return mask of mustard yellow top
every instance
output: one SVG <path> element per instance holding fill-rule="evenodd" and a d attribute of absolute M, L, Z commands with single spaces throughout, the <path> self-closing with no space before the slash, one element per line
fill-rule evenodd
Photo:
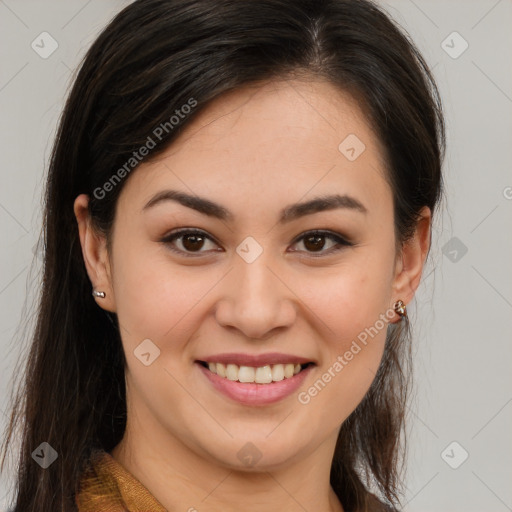
<path fill-rule="evenodd" d="M 107 452 L 96 450 L 91 457 L 89 466 L 84 472 L 80 480 L 80 489 L 75 499 L 79 512 L 168 512 L 135 477 L 131 474 Z"/>

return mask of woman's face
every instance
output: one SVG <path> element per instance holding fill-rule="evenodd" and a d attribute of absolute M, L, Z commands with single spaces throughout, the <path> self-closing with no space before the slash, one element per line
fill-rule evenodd
<path fill-rule="evenodd" d="M 155 446 L 179 444 L 198 456 L 229 467 L 274 467 L 311 455 L 325 441 L 332 450 L 340 426 L 366 394 L 382 359 L 387 323 L 399 320 L 390 309 L 398 298 L 408 302 L 412 296 L 401 255 L 395 253 L 392 192 L 385 178 L 382 148 L 351 97 L 325 82 L 283 81 L 238 90 L 215 101 L 193 121 L 167 151 L 154 160 L 142 163 L 128 178 L 118 199 L 109 264 L 112 272 L 94 274 L 94 286 L 108 295 L 97 304 L 118 314 L 126 360 L 129 427 Z M 203 211 L 170 199 L 153 199 L 170 190 L 202 200 Z M 199 361 L 265 368 L 257 370 L 230 366 L 230 378 L 212 374 Z M 277 363 L 313 362 L 294 377 L 284 377 Z M 274 375 L 276 383 L 240 383 L 230 379 L 251 379 L 254 373 L 262 381 Z M 171 235 L 179 230 L 185 231 L 171 241 Z M 315 237 L 313 229 L 327 232 Z"/>

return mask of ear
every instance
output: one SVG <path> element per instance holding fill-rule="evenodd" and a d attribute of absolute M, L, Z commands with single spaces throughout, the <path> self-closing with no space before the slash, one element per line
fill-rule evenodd
<path fill-rule="evenodd" d="M 106 243 L 106 238 L 94 229 L 91 222 L 88 209 L 89 197 L 85 194 L 81 194 L 75 199 L 74 206 L 74 213 L 77 220 L 82 253 L 86 269 L 90 280 L 94 289 L 105 292 L 105 298 L 94 297 L 97 303 L 101 308 L 111 312 L 115 312 L 115 300 L 112 283 L 110 261 Z"/>
<path fill-rule="evenodd" d="M 431 242 L 431 210 L 425 206 L 420 212 L 420 217 L 414 235 L 402 247 L 400 252 L 397 256 L 395 267 L 395 276 L 393 282 L 393 292 L 394 302 L 401 299 L 406 305 L 410 303 L 420 283 L 422 273 Z M 397 315 L 397 320 L 401 318 Z"/>

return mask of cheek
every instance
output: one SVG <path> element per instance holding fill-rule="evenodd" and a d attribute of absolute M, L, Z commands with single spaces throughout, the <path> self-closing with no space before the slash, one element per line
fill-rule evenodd
<path fill-rule="evenodd" d="M 127 249 L 115 264 L 114 285 L 116 297 L 116 308 L 120 324 L 124 327 L 122 334 L 127 350 L 135 348 L 143 339 L 149 338 L 162 348 L 164 340 L 174 339 L 172 347 L 165 347 L 175 352 L 180 349 L 179 340 L 184 339 L 188 316 L 194 314 L 194 309 L 213 285 L 211 273 L 204 275 L 204 279 L 198 276 L 198 267 L 184 267 L 174 266 L 170 277 L 170 262 L 159 252 Z"/>
<path fill-rule="evenodd" d="M 339 267 L 315 282 L 306 293 L 307 303 L 315 313 L 316 325 L 324 344 L 324 350 L 320 366 L 312 386 L 304 390 L 299 400 L 303 404 L 309 403 L 319 410 L 323 410 L 333 424 L 344 421 L 360 402 L 372 383 L 382 358 L 389 319 L 386 316 L 390 293 L 390 281 L 388 259 L 368 257 L 357 263 L 353 262 L 345 268 Z"/>
<path fill-rule="evenodd" d="M 366 328 L 374 324 L 387 309 L 389 302 L 391 290 L 391 279 L 390 266 L 385 259 L 373 258 L 354 258 L 346 265 L 341 265 L 321 274 L 316 274 L 309 279 L 302 278 L 303 288 L 299 294 L 304 302 L 313 310 L 317 317 L 319 322 L 324 324 L 326 337 L 342 345 L 338 348 L 343 349 L 344 344 Z"/>

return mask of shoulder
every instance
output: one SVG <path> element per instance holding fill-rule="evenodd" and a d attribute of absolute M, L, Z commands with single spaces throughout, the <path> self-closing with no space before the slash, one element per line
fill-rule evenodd
<path fill-rule="evenodd" d="M 108 510 L 107 506 L 116 505 L 120 505 L 121 501 L 118 487 L 114 477 L 109 471 L 107 462 L 110 458 L 107 452 L 100 450 L 94 450 L 91 455 L 85 468 L 82 473 L 79 485 L 79 490 L 74 499 L 79 511 Z"/>
<path fill-rule="evenodd" d="M 80 491 L 76 497 L 76 502 L 79 512 L 90 512 L 122 510 L 150 510 L 154 512 L 166 512 L 166 510 L 140 481 L 138 480 L 108 452 L 102 450 L 92 453 L 87 469 L 83 472 L 80 484 Z"/>

